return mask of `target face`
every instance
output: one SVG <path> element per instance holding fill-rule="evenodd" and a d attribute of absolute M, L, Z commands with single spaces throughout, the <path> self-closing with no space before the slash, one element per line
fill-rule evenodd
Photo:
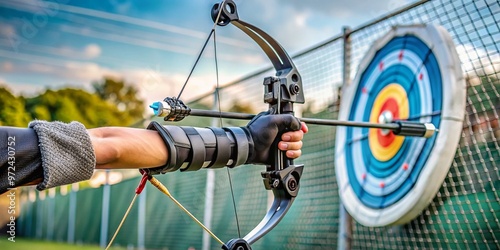
<path fill-rule="evenodd" d="M 461 131 L 465 107 L 465 86 L 459 59 L 452 41 L 447 32 L 441 27 L 420 25 L 394 28 L 371 47 L 360 64 L 357 76 L 353 82 L 344 88 L 339 119 L 343 120 L 379 123 L 388 123 L 398 120 L 432 123 L 441 131 L 430 138 L 423 138 L 396 136 L 389 130 L 347 127 L 339 127 L 337 131 L 336 152 L 336 171 L 340 195 L 344 205 L 350 214 L 359 222 L 367 226 L 381 226 L 406 223 L 416 217 L 429 203 L 435 195 L 445 178 L 453 159 Z"/>

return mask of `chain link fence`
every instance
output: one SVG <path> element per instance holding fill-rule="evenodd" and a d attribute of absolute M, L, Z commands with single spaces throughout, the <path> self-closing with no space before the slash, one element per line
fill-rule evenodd
<path fill-rule="evenodd" d="M 500 4 L 495 0 L 435 0 L 419 2 L 355 29 L 346 29 L 343 34 L 295 56 L 294 61 L 302 75 L 307 102 L 297 112 L 305 117 L 337 119 L 341 86 L 355 77 L 359 62 L 373 42 L 396 25 L 423 23 L 439 24 L 449 31 L 457 47 L 467 85 L 466 119 L 452 166 L 441 188 L 429 206 L 412 222 L 402 226 L 380 227 L 365 227 L 353 221 L 347 246 L 353 249 L 500 249 L 500 243 L 500 128 L 499 124 L 500 98 Z M 298 160 L 305 165 L 299 196 L 288 213 L 278 226 L 254 245 L 254 249 L 331 249 L 346 245 L 339 241 L 339 232 L 344 232 L 340 207 L 334 161 L 335 128 L 310 125 L 310 132 L 304 140 L 303 156 Z M 97 243 L 101 240 L 100 216 L 103 188 L 60 194 L 34 199 L 34 193 L 25 197 L 19 222 L 23 236 L 61 241 Z M 148 187 L 144 194 L 145 198 L 135 207 L 116 241 L 116 245 L 153 249 L 220 249 L 215 240 L 203 243 L 203 231 L 158 191 Z M 241 234 L 246 234 L 263 218 L 271 198 L 262 185 L 260 174 L 264 169 L 258 166 L 245 166 L 230 170 Z M 261 104 L 263 88 L 258 88 L 263 78 L 275 74 L 269 68 L 221 88 L 220 97 L 222 110 L 265 111 L 266 106 Z M 174 173 L 159 177 L 170 188 L 173 195 L 198 217 L 203 218 L 205 209 L 207 170 L 190 173 Z M 239 237 L 226 170 L 215 171 L 211 229 L 223 240 Z M 132 195 L 138 178 L 112 186 L 108 230 L 103 234 L 108 240 L 119 222 Z M 214 95 L 210 94 L 191 103 L 195 106 L 213 107 Z M 210 120 L 197 120 L 196 126 L 210 125 Z M 224 120 L 225 125 L 243 125 L 238 122 Z M 71 201 L 72 194 L 77 203 L 72 214 Z M 77 215 L 72 225 L 71 214 Z M 141 220 L 141 210 L 145 218 Z M 48 220 L 57 218 L 53 223 Z M 349 38 L 350 44 L 344 43 Z"/>

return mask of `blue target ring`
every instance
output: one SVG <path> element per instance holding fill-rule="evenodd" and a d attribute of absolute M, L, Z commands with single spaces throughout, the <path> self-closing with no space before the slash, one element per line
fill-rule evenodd
<path fill-rule="evenodd" d="M 353 83 L 344 91 L 339 119 L 343 120 L 369 122 L 390 122 L 396 120 L 405 120 L 424 123 L 432 123 L 436 128 L 445 127 L 446 131 L 430 138 L 398 137 L 391 132 L 378 129 L 339 127 L 337 131 L 336 152 L 336 172 L 340 187 L 339 193 L 346 208 L 352 216 L 364 225 L 379 226 L 404 223 L 414 218 L 424 207 L 436 193 L 445 177 L 454 155 L 454 149 L 450 153 L 449 146 L 458 145 L 465 106 L 465 85 L 456 52 L 451 39 L 444 29 L 432 25 L 422 26 L 396 27 L 374 44 L 361 63 L 357 76 Z"/>

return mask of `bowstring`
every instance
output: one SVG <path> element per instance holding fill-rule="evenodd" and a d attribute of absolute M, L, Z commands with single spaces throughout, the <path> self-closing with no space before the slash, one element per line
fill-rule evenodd
<path fill-rule="evenodd" d="M 204 44 L 201 49 L 197 56 L 197 58 L 191 69 L 189 74 L 180 91 L 177 97 L 177 103 L 184 91 L 189 81 L 192 74 L 205 50 L 207 45 L 210 40 L 210 39 L 215 33 L 215 31 L 221 15 L 225 1 L 225 0 L 221 3 L 221 8 L 218 13 L 211 30 L 204 43 Z"/>
<path fill-rule="evenodd" d="M 176 102 L 178 102 L 183 92 L 186 87 L 188 82 L 202 55 L 211 37 L 213 36 L 214 56 L 216 76 L 216 86 L 215 90 L 217 97 L 217 103 L 219 114 L 219 126 L 221 127 L 223 126 L 223 122 L 221 114 L 220 93 L 220 86 L 218 66 L 218 62 L 216 40 L 216 28 L 218 23 L 225 4 L 225 0 L 221 4 L 220 9 L 209 34 L 203 45 L 201 50 L 197 57 L 194 64 L 176 99 Z M 241 238 L 241 233 L 235 199 L 234 193 L 234 189 L 232 184 L 232 180 L 229 168 L 226 168 L 227 172 L 232 200 L 235 216 L 238 234 L 238 237 Z M 213 236 L 215 236 L 210 231 L 206 231 Z M 201 224 L 200 226 L 205 227 Z"/>
<path fill-rule="evenodd" d="M 139 184 L 135 191 L 135 194 L 121 221 L 116 230 L 113 236 L 104 250 L 108 250 L 111 246 L 122 227 L 132 208 L 139 194 L 144 190 L 146 182 L 148 177 L 147 174 L 143 174 Z"/>
<path fill-rule="evenodd" d="M 133 198 L 121 221 L 111 239 L 105 249 L 106 250 L 107 250 L 110 248 L 119 232 L 122 227 L 132 208 L 135 203 L 136 199 L 138 196 L 138 194 L 136 193 Z"/>
<path fill-rule="evenodd" d="M 217 96 L 217 103 L 219 114 L 219 126 L 221 127 L 223 126 L 223 122 L 221 114 L 221 110 L 220 87 L 219 79 L 218 62 L 217 52 L 216 39 L 216 34 L 215 29 L 213 33 L 214 51 L 215 70 L 216 72 L 216 87 L 215 91 Z M 230 191 L 232 199 L 233 208 L 235 216 L 237 229 L 238 233 L 238 237 L 241 238 L 241 233 L 238 216 L 233 187 L 232 180 L 229 168 L 226 168 L 229 182 Z"/>

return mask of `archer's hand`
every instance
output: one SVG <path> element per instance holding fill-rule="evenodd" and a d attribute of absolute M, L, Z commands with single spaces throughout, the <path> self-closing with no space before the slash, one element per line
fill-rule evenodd
<path fill-rule="evenodd" d="M 278 145 L 278 148 L 281 150 L 286 151 L 286 156 L 292 159 L 294 159 L 300 157 L 302 152 L 301 151 L 302 145 L 303 145 L 302 141 L 304 134 L 308 132 L 308 128 L 304 122 L 301 122 L 301 126 L 300 130 L 294 131 L 290 131 L 285 133 L 281 136 L 281 140 Z"/>
<path fill-rule="evenodd" d="M 249 132 L 254 144 L 254 148 L 253 153 L 246 163 L 261 164 L 268 164 L 271 162 L 270 155 L 270 151 L 273 143 L 279 134 L 281 134 L 281 140 L 278 144 L 278 148 L 281 150 L 286 151 L 286 156 L 293 159 L 301 156 L 302 140 L 304 133 L 307 133 L 308 129 L 305 123 L 301 123 L 297 118 L 289 114 L 275 115 L 267 115 L 263 113 L 255 117 L 245 128 Z"/>

